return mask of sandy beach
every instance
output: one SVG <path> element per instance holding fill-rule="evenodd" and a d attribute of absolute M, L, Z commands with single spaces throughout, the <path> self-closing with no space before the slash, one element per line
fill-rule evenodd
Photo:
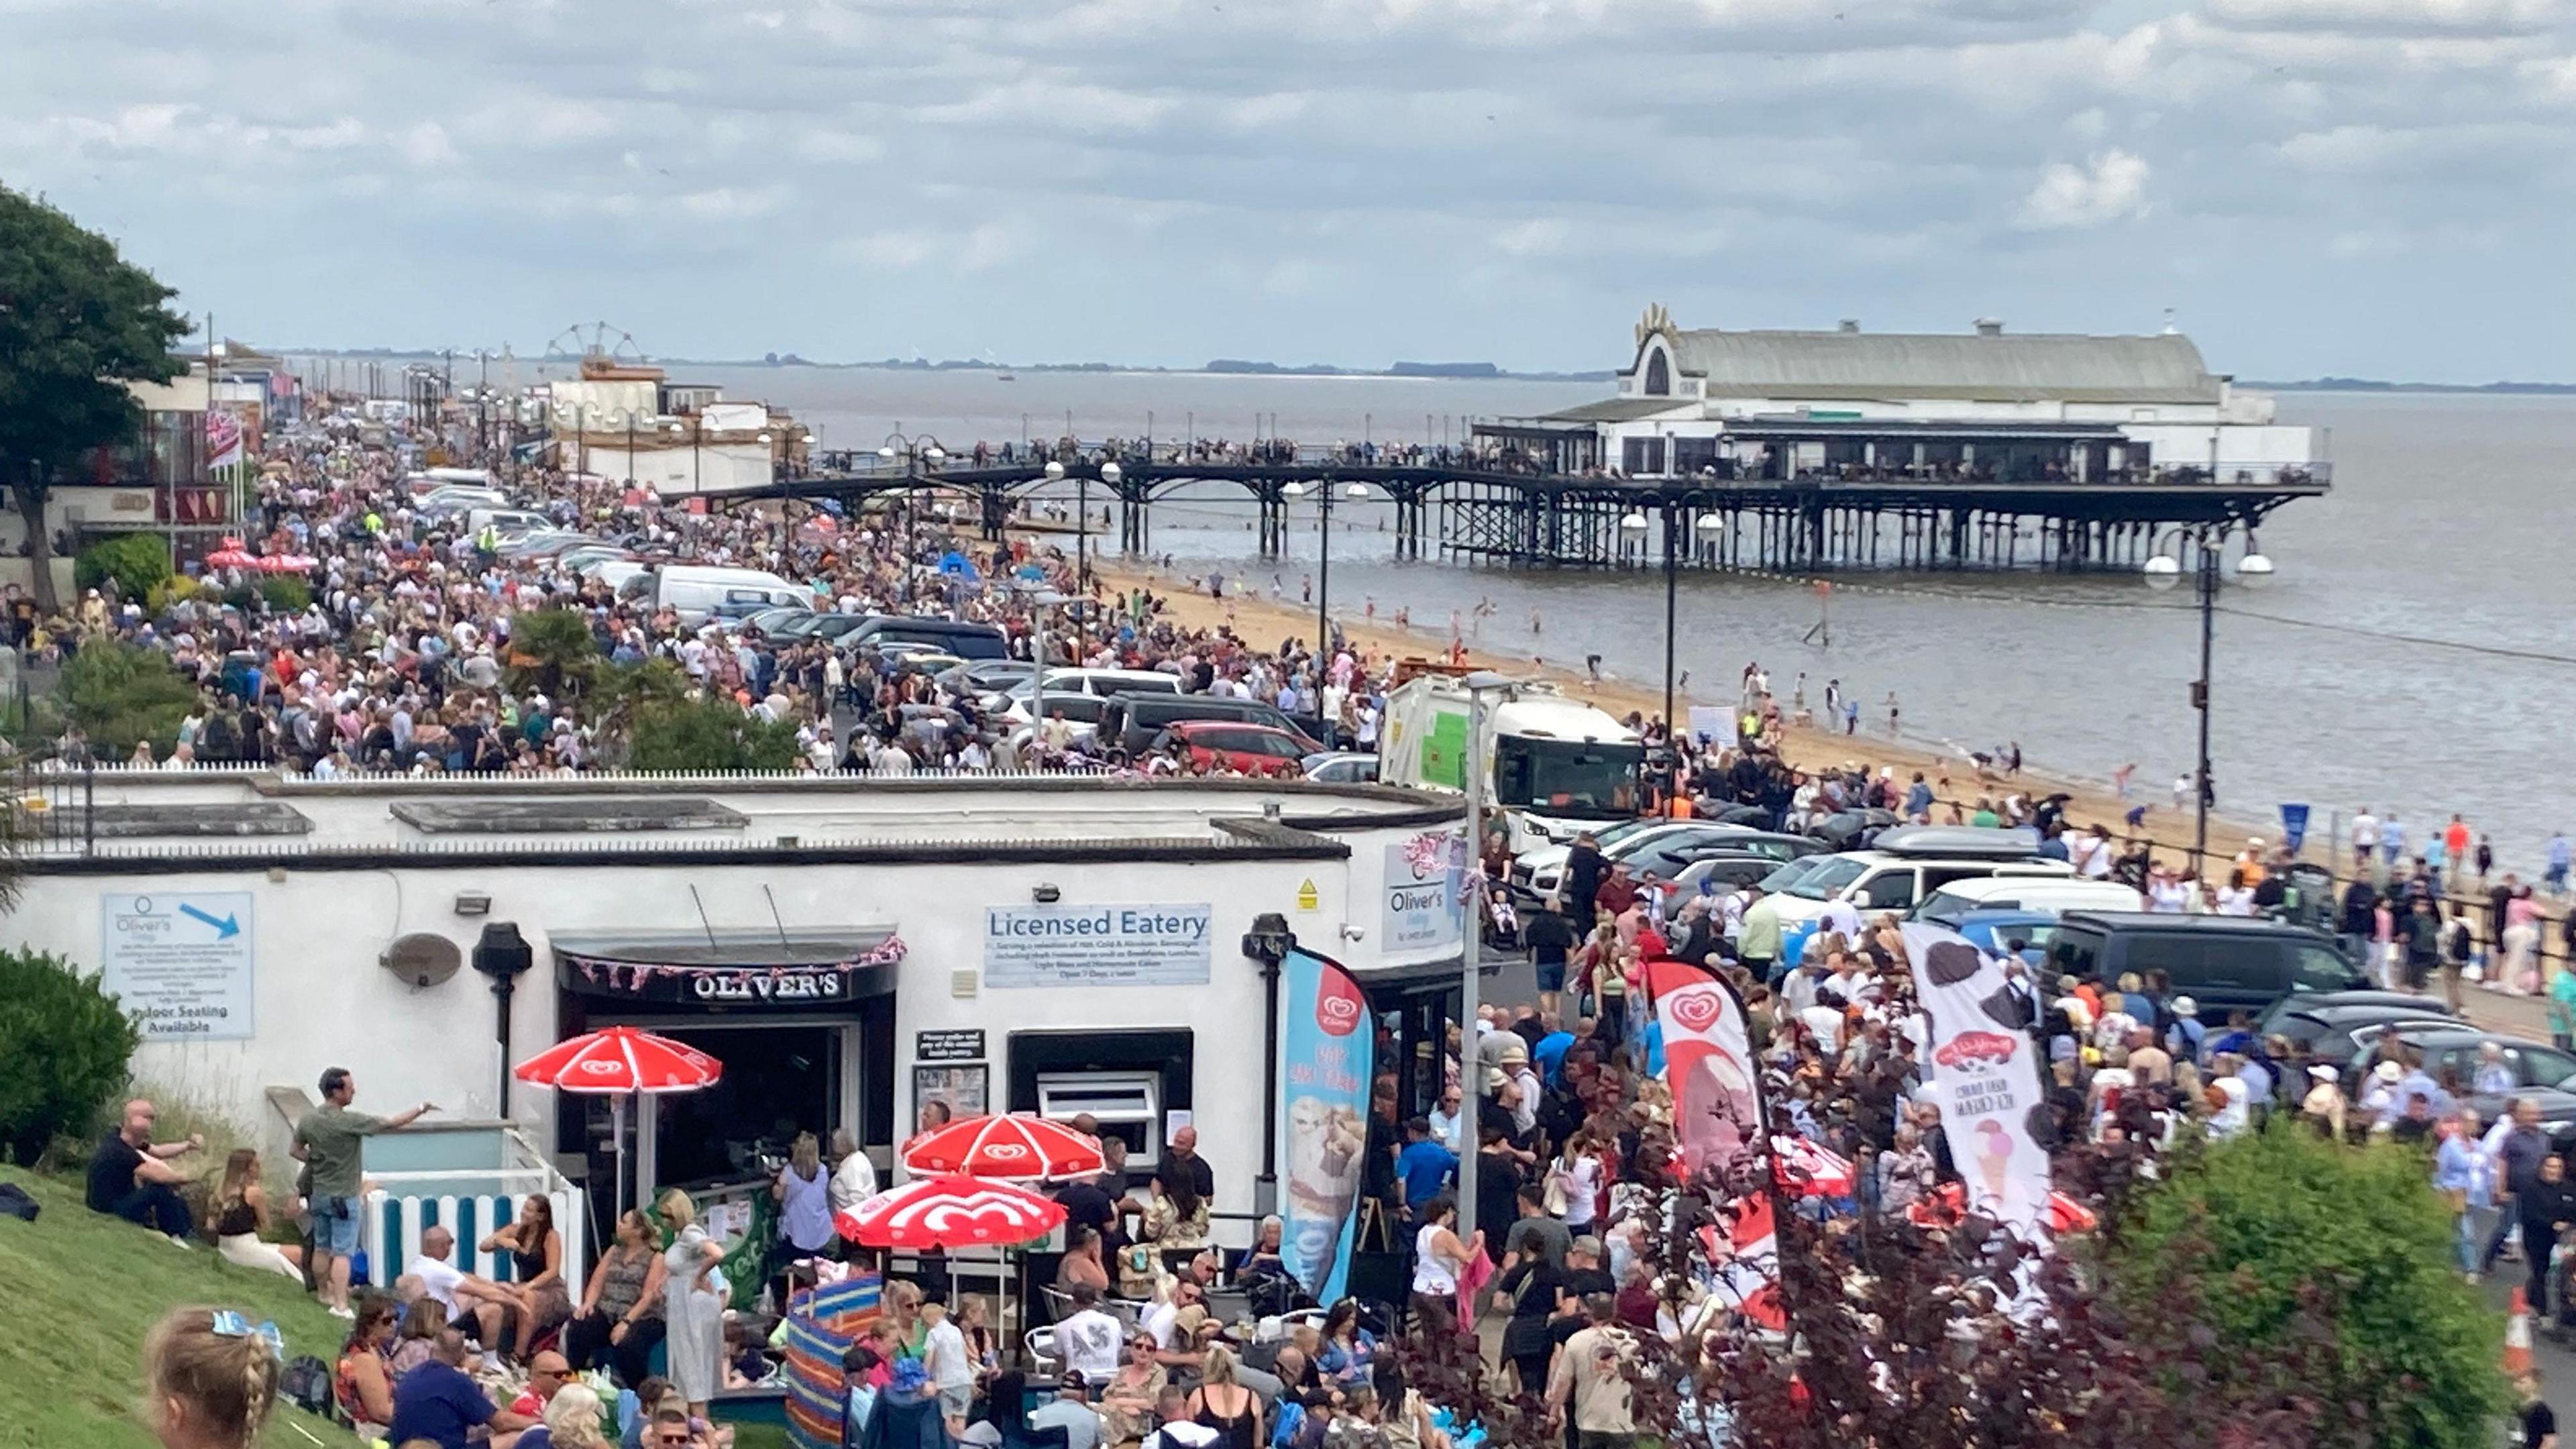
<path fill-rule="evenodd" d="M 1804 769 L 1856 764 L 1891 768 L 1902 785 L 1918 770 L 1933 784 L 1938 798 L 1972 812 L 1981 795 L 1997 800 L 2016 790 L 2036 799 L 2061 790 L 2072 797 L 2068 815 L 2077 825 L 2103 824 L 2116 838 L 2130 838 L 2123 817 L 2135 805 L 2148 805 L 2142 833 L 2164 859 L 2187 859 L 2193 835 L 2193 813 L 2173 808 L 2168 781 L 2135 781 L 2125 802 L 2105 783 L 2055 775 L 2026 760 L 2020 775 L 1981 782 L 1971 760 L 1885 733 L 1885 713 L 1864 700 L 1860 730 L 1853 736 L 1815 726 L 1788 725 L 1782 746 L 1787 760 Z M 1237 580 L 1229 577 L 1225 599 L 1210 598 L 1205 581 L 1127 560 L 1094 558 L 1091 572 L 1107 586 L 1124 589 L 1142 584 L 1163 600 L 1167 614 L 1183 625 L 1206 628 L 1230 624 L 1241 637 L 1266 646 L 1286 637 L 1313 638 L 1317 618 L 1311 607 L 1236 590 Z M 1544 678 L 1616 715 L 1662 713 L 1662 680 L 1606 679 L 1599 682 L 1538 655 L 1479 646 L 1471 634 L 1466 657 L 1470 663 L 1521 677 Z M 1366 620 L 1357 608 L 1334 610 L 1339 627 L 1372 659 L 1445 656 L 1451 639 L 1446 628 L 1396 628 L 1382 600 L 1378 619 Z M 2252 837 L 2276 838 L 2277 826 L 2213 815 L 2210 850 L 2223 864 Z M 1676 708 L 1686 717 L 1691 705 L 1733 705 L 1733 698 L 1677 691 Z M 1518 621 L 1487 620 L 1494 634 L 1508 633 Z M 1043 547 L 1063 541 L 1042 531 L 1030 536 Z M 2312 834 L 2305 854 L 2315 858 L 2325 844 Z M 1660 630 L 1661 620 L 1641 620 L 1638 627 Z"/>

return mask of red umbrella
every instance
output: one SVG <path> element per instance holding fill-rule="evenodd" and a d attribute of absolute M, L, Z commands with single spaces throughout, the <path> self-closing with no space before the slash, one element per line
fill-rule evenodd
<path fill-rule="evenodd" d="M 1063 1125 L 1035 1115 L 1012 1114 L 966 1118 L 918 1137 L 906 1145 L 902 1164 L 915 1174 L 955 1173 L 977 1178 L 1022 1180 L 1074 1177 L 1101 1172 L 1105 1165 L 1099 1141 Z"/>
<path fill-rule="evenodd" d="M 691 1091 L 711 1085 L 721 1077 L 722 1062 L 684 1043 L 630 1027 L 614 1026 L 567 1039 L 515 1066 L 512 1074 L 520 1080 L 577 1093 L 612 1094 L 613 1135 L 616 1151 L 614 1194 L 623 1198 L 626 1147 L 625 1112 L 628 1094 Z"/>
<path fill-rule="evenodd" d="M 1779 1185 L 1803 1197 L 1843 1197 L 1852 1195 L 1854 1189 L 1853 1168 L 1849 1161 L 1812 1142 L 1790 1136 L 1774 1136 L 1773 1141 L 1775 1178 Z"/>
<path fill-rule="evenodd" d="M 518 1065 L 512 1074 L 520 1080 L 571 1092 L 613 1093 L 689 1091 L 709 1086 L 721 1077 L 722 1063 L 685 1043 L 630 1027 L 614 1026 L 563 1041 Z"/>
<path fill-rule="evenodd" d="M 217 549 L 208 553 L 202 561 L 210 568 L 239 568 L 256 566 L 256 557 L 245 550 L 240 539 L 226 536 Z"/>
<path fill-rule="evenodd" d="M 306 572 L 318 567 L 318 561 L 310 556 L 287 554 L 279 554 L 258 556 L 253 565 L 261 571 L 269 573 Z"/>
<path fill-rule="evenodd" d="M 1908 1217 L 1920 1227 L 1951 1227 L 1964 1218 L 1965 1193 L 1960 1183 L 1941 1184 L 1930 1197 L 1918 1201 L 1908 1209 Z M 2052 1231 L 2061 1234 L 2090 1231 L 2098 1225 L 2098 1219 L 2092 1210 L 2062 1192 L 2052 1191 L 2049 1198 L 2049 1224 Z"/>
<path fill-rule="evenodd" d="M 1013 1246 L 1042 1238 L 1067 1219 L 1063 1205 L 1007 1183 L 957 1175 L 918 1178 L 874 1196 L 835 1218 L 841 1235 L 864 1246 L 918 1251 L 992 1245 Z"/>

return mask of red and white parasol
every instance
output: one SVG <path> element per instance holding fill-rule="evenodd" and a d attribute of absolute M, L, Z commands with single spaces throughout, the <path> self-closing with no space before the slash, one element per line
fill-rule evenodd
<path fill-rule="evenodd" d="M 965 1118 L 915 1138 L 903 1150 L 903 1166 L 915 1175 L 956 1174 L 985 1179 L 1030 1180 L 1074 1177 L 1101 1172 L 1105 1164 L 1099 1140 L 1036 1115 L 1013 1114 Z"/>
<path fill-rule="evenodd" d="M 717 1082 L 722 1072 L 722 1062 L 684 1043 L 630 1027 L 613 1026 L 563 1041 L 518 1065 L 512 1073 L 517 1079 L 566 1091 L 586 1093 L 655 1093 L 696 1090 Z"/>
<path fill-rule="evenodd" d="M 1789 1136 L 1773 1137 L 1775 1179 L 1781 1187 L 1801 1197 L 1847 1197 L 1854 1192 L 1853 1166 L 1849 1161 L 1811 1141 Z"/>
<path fill-rule="evenodd" d="M 836 1217 L 834 1224 L 843 1237 L 865 1246 L 919 1251 L 980 1246 L 1012 1246 L 1040 1239 L 1067 1219 L 1063 1205 L 1011 1184 L 955 1174 L 918 1178 L 872 1197 Z"/>
<path fill-rule="evenodd" d="M 517 1065 L 512 1074 L 520 1080 L 569 1092 L 611 1095 L 616 1163 L 612 1194 L 622 1203 L 625 1194 L 626 1106 L 630 1094 L 700 1090 L 721 1078 L 721 1061 L 684 1043 L 630 1027 L 613 1026 L 565 1040 Z"/>
<path fill-rule="evenodd" d="M 279 574 L 294 572 L 308 572 L 318 567 L 318 560 L 310 556 L 291 554 L 273 554 L 259 556 L 252 565 L 261 572 Z"/>
<path fill-rule="evenodd" d="M 1920 1227 L 1953 1227 L 1964 1218 L 1965 1193 L 1960 1183 L 1941 1184 L 1929 1197 L 1919 1200 L 1908 1209 L 1908 1217 Z M 2095 1212 L 2062 1192 L 2051 1191 L 2049 1198 L 2049 1225 L 2052 1231 L 2061 1234 L 2089 1231 L 2099 1225 Z"/>
<path fill-rule="evenodd" d="M 257 557 L 246 550 L 239 538 L 225 537 L 217 549 L 209 552 L 202 560 L 208 568 L 248 568 L 257 566 Z"/>

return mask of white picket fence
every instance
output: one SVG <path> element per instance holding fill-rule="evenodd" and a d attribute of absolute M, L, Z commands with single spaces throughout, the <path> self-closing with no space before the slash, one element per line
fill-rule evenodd
<path fill-rule="evenodd" d="M 505 1134 L 514 1161 L 503 1166 L 370 1173 L 376 1187 L 365 1200 L 360 1244 L 366 1256 L 368 1282 L 387 1289 L 419 1253 L 422 1236 L 432 1227 L 447 1227 L 456 1242 L 449 1261 L 459 1269 L 501 1283 L 518 1276 L 508 1251 L 486 1252 L 480 1246 L 487 1236 L 516 1219 L 522 1199 L 535 1192 L 548 1198 L 563 1241 L 562 1279 L 569 1285 L 584 1282 L 587 1259 L 587 1197 L 513 1131 Z"/>

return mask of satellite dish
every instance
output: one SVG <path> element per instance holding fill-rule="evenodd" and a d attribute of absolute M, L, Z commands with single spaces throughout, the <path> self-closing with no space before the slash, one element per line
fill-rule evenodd
<path fill-rule="evenodd" d="M 398 937 L 380 956 L 380 964 L 414 988 L 427 988 L 442 984 L 455 974 L 463 963 L 462 950 L 445 936 L 423 932 Z"/>

